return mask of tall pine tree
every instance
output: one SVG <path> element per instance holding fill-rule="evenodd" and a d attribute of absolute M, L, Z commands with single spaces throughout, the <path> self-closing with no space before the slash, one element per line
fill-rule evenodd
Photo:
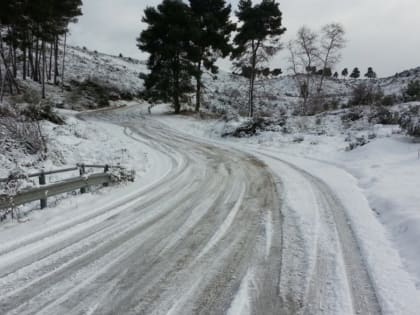
<path fill-rule="evenodd" d="M 236 29 L 235 25 L 230 20 L 231 6 L 226 4 L 226 0 L 189 0 L 190 6 L 198 27 L 197 37 L 195 43 L 197 49 L 195 59 L 196 69 L 194 74 L 196 81 L 196 102 L 195 111 L 200 111 L 201 99 L 202 79 L 203 69 L 210 70 L 214 75 L 219 70 L 215 64 L 218 57 L 225 57 L 230 53 L 232 48 L 229 42 L 231 33 Z"/>
<path fill-rule="evenodd" d="M 282 14 L 279 8 L 279 4 L 274 0 L 262 0 L 262 2 L 253 6 L 251 0 L 240 0 L 239 5 L 239 9 L 236 15 L 239 20 L 240 26 L 234 40 L 236 47 L 233 58 L 237 60 L 236 65 L 242 68 L 250 68 L 249 82 L 248 103 L 250 117 L 254 116 L 254 93 L 257 74 L 262 72 L 266 66 L 266 62 L 279 51 L 280 47 L 279 41 L 280 37 L 286 30 L 282 25 Z"/>
<path fill-rule="evenodd" d="M 375 71 L 374 71 L 372 67 L 368 67 L 367 73 L 364 75 L 366 78 L 373 79 L 377 77 L 377 75 Z"/>
<path fill-rule="evenodd" d="M 150 54 L 148 61 L 148 67 L 150 71 L 145 80 L 145 86 L 149 97 L 166 101 L 171 100 L 175 110 L 175 113 L 179 113 L 181 109 L 181 97 L 187 92 L 192 92 L 191 79 L 195 69 L 194 60 L 193 56 L 197 56 L 197 50 L 193 43 L 198 36 L 198 28 L 196 27 L 195 20 L 189 7 L 181 1 L 177 0 L 164 0 L 157 8 L 151 7 L 146 8 L 144 12 L 143 22 L 147 24 L 147 29 L 143 31 L 138 39 L 138 47 L 142 50 Z"/>
<path fill-rule="evenodd" d="M 360 78 L 361 73 L 360 72 L 359 68 L 357 67 L 355 67 L 350 75 L 350 77 L 356 79 Z"/>

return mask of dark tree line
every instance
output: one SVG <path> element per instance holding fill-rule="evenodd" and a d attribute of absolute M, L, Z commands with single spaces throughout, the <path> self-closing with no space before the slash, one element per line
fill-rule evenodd
<path fill-rule="evenodd" d="M 202 77 L 205 72 L 217 74 L 216 60 L 229 56 L 246 72 L 245 76 L 249 81 L 249 112 L 252 117 L 255 83 L 255 78 L 260 73 L 278 75 L 282 72 L 278 69 L 272 71 L 266 66 L 267 60 L 279 50 L 279 37 L 285 30 L 282 26 L 282 15 L 275 0 L 264 0 L 259 4 L 253 6 L 251 0 L 241 0 L 236 15 L 240 23 L 236 26 L 231 20 L 231 6 L 227 4 L 225 0 L 189 0 L 188 4 L 180 0 L 165 0 L 156 7 L 148 7 L 144 12 L 143 21 L 147 26 L 138 39 L 138 47 L 149 54 L 148 65 L 150 73 L 145 78 L 146 96 L 153 100 L 171 101 L 174 106 L 176 114 L 180 112 L 182 99 L 185 94 L 195 91 L 196 95 L 196 111 L 200 111 L 203 84 Z M 232 43 L 231 38 L 234 31 L 238 31 Z M 195 88 L 192 83 L 192 77 L 195 81 Z"/>
<path fill-rule="evenodd" d="M 368 67 L 368 69 L 364 76 L 369 79 L 373 79 L 377 78 L 377 74 L 376 73 L 373 69 L 372 67 Z M 350 78 L 357 79 L 361 77 L 361 72 L 358 67 L 355 67 L 351 73 L 350 74 Z M 342 73 L 341 73 L 343 77 L 345 77 L 349 76 L 349 73 L 348 68 L 344 68 L 346 69 L 343 69 Z"/>
<path fill-rule="evenodd" d="M 58 86 L 59 77 L 64 68 L 64 63 L 59 61 L 59 45 L 68 32 L 68 24 L 77 21 L 77 17 L 81 15 L 82 0 L 1 0 L 0 5 L 0 71 L 1 95 L 7 87 L 11 94 L 20 91 L 16 81 L 19 73 L 24 81 L 29 78 L 42 84 L 42 96 L 45 97 L 45 81 L 51 81 Z"/>

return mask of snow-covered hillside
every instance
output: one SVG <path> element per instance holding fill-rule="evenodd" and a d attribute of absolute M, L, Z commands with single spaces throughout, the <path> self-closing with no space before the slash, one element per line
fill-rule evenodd
<path fill-rule="evenodd" d="M 113 56 L 77 47 L 70 47 L 67 52 L 68 72 L 67 82 L 73 80 L 80 83 L 89 80 L 96 82 L 102 86 L 113 89 L 122 93 L 128 94 L 134 97 L 140 94 L 143 90 L 143 80 L 139 78 L 140 73 L 145 73 L 147 70 L 145 62 L 136 60 L 131 58 Z"/>
<path fill-rule="evenodd" d="M 112 56 L 75 47 L 69 47 L 66 53 L 65 88 L 62 92 L 62 87 L 47 83 L 46 90 L 47 98 L 43 101 L 40 96 L 41 86 L 29 80 L 19 82 L 23 90 L 21 96 L 6 97 L 0 107 L 5 113 L 37 108 L 52 108 L 55 113 L 65 121 L 63 125 L 43 120 L 40 125 L 41 134 L 47 144 L 47 153 L 39 152 L 31 155 L 22 141 L 32 141 L 32 139 L 24 139 L 25 133 L 20 138 L 12 134 L 19 130 L 25 130 L 29 133 L 37 126 L 13 122 L 14 117 L 0 117 L 0 139 L 2 146 L 0 153 L 0 178 L 6 177 L 13 173 L 29 173 L 41 169 L 54 169 L 73 166 L 77 163 L 89 162 L 103 164 L 126 164 L 129 168 L 134 167 L 141 174 L 146 164 L 146 158 L 137 148 L 121 141 L 116 135 L 122 132 L 117 128 L 99 123 L 94 125 L 79 119 L 75 110 L 83 110 L 106 106 L 119 106 L 127 103 L 122 99 L 132 99 L 138 96 L 143 89 L 143 81 L 139 77 L 140 73 L 146 71 L 145 63 L 129 58 Z M 36 185 L 36 181 L 26 182 L 20 184 L 26 186 Z M 0 187 L 0 192 L 6 187 Z"/>

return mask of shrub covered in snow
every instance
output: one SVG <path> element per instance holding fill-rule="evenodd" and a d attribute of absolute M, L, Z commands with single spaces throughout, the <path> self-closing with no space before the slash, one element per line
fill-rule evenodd
<path fill-rule="evenodd" d="M 404 100 L 407 102 L 416 101 L 420 101 L 420 82 L 419 80 L 415 80 L 408 83 L 407 87 L 404 89 L 403 94 Z"/>
<path fill-rule="evenodd" d="M 349 101 L 349 106 L 368 105 L 380 104 L 384 94 L 380 87 L 366 82 L 363 82 L 356 85 L 353 89 L 351 94 L 351 98 Z"/>
<path fill-rule="evenodd" d="M 379 106 L 373 108 L 368 118 L 369 122 L 373 124 L 391 125 L 398 124 L 398 115 L 396 115 L 386 108 L 384 107 Z"/>
<path fill-rule="evenodd" d="M 235 137 L 247 137 L 252 136 L 262 131 L 279 131 L 280 127 L 284 126 L 286 122 L 286 118 L 283 116 L 278 118 L 266 117 L 256 117 L 247 119 L 238 125 L 232 128 L 228 128 L 222 135 L 222 137 L 232 136 Z"/>
<path fill-rule="evenodd" d="M 406 130 L 409 135 L 416 137 L 420 137 L 420 105 L 419 105 L 412 107 L 405 111 L 400 114 L 399 113 L 399 117 L 398 121 L 401 127 Z"/>
<path fill-rule="evenodd" d="M 2 106 L 0 118 L 0 145 L 2 148 L 3 152 L 9 152 L 13 150 L 21 150 L 26 153 L 32 155 L 46 151 L 46 144 L 40 126 L 39 121 L 30 116 L 26 116 L 25 112 L 19 111 L 16 107 L 6 106 Z"/>

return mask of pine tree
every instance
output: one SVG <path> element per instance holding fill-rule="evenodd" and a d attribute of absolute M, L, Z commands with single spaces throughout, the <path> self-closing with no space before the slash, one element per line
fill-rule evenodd
<path fill-rule="evenodd" d="M 45 79 L 51 77 L 52 61 L 55 58 L 56 69 L 58 69 L 58 44 L 59 38 L 68 31 L 68 24 L 77 21 L 76 18 L 82 14 L 81 10 L 82 0 L 16 0 L 12 1 L 8 0 L 3 0 L 0 4 L 0 31 L 4 36 L 6 47 L 1 42 L 0 51 L 10 81 L 10 73 L 16 78 L 18 69 L 22 69 L 22 78 L 25 80 L 28 75 L 35 81 L 42 83 L 42 92 L 44 98 L 45 96 Z M 8 62 L 5 61 L 6 48 L 8 51 Z M 0 69 L 0 82 L 2 78 L 2 74 Z M 47 57 L 47 52 L 49 48 L 49 57 Z"/>
<path fill-rule="evenodd" d="M 280 50 L 279 37 L 287 30 L 282 27 L 282 14 L 279 8 L 279 4 L 272 0 L 262 0 L 262 2 L 253 6 L 251 0 L 240 0 L 239 5 L 239 9 L 236 15 L 240 22 L 240 26 L 234 40 L 236 47 L 232 58 L 237 60 L 236 65 L 240 67 L 250 67 L 248 100 L 249 114 L 251 118 L 254 114 L 254 93 L 257 74 L 266 67 L 265 63 Z"/>
<path fill-rule="evenodd" d="M 283 73 L 281 68 L 275 68 L 277 69 L 273 69 L 271 72 L 272 76 L 277 77 L 281 75 Z"/>
<path fill-rule="evenodd" d="M 373 79 L 377 77 L 377 74 L 374 72 L 372 67 L 369 67 L 366 74 L 365 75 L 366 78 Z"/>
<path fill-rule="evenodd" d="M 143 22 L 147 24 L 147 29 L 143 31 L 138 39 L 138 46 L 141 50 L 150 54 L 148 61 L 148 67 L 151 73 L 146 76 L 145 85 L 148 96 L 153 99 L 157 99 L 165 101 L 171 100 L 175 110 L 175 113 L 179 113 L 181 109 L 181 98 L 184 94 L 193 90 L 191 84 L 191 78 L 195 69 L 194 60 L 193 56 L 197 56 L 197 49 L 193 44 L 198 36 L 198 28 L 189 7 L 181 1 L 165 0 L 156 8 L 151 7 L 145 8 Z"/>
<path fill-rule="evenodd" d="M 343 77 L 347 77 L 349 73 L 348 70 L 348 68 L 344 68 L 341 74 Z"/>
<path fill-rule="evenodd" d="M 327 67 L 328 68 L 318 70 L 316 73 L 318 75 L 326 77 L 331 77 L 333 74 L 331 68 Z"/>
<path fill-rule="evenodd" d="M 360 70 L 356 67 L 355 67 L 352 72 L 350 76 L 352 78 L 356 79 L 360 78 L 361 72 L 360 74 Z"/>
<path fill-rule="evenodd" d="M 195 43 L 197 50 L 197 55 L 193 56 L 196 66 L 195 74 L 196 84 L 196 111 L 200 111 L 201 101 L 202 77 L 203 69 L 209 70 L 213 74 L 217 73 L 218 69 L 215 63 L 218 57 L 225 57 L 231 52 L 232 48 L 229 42 L 231 33 L 236 29 L 235 25 L 230 21 L 231 6 L 226 4 L 226 0 L 189 0 L 190 6 L 199 30 Z"/>

